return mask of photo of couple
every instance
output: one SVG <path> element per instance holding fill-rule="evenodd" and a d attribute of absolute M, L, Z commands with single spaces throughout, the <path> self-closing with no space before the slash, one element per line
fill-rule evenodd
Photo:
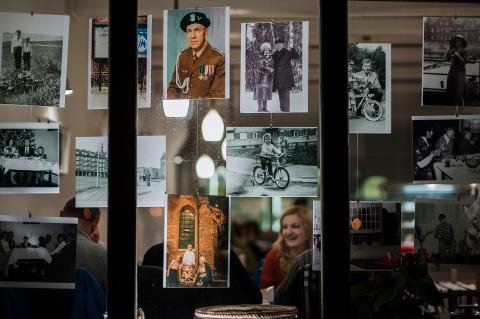
<path fill-rule="evenodd" d="M 308 22 L 296 21 L 280 22 L 246 23 L 241 25 L 241 82 L 240 107 L 241 113 L 280 112 L 308 112 Z"/>

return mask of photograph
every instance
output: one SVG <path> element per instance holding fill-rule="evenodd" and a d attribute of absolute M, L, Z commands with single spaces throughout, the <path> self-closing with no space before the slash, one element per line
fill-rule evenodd
<path fill-rule="evenodd" d="M 33 123 L 0 123 L 0 194 L 29 193 L 59 193 L 59 123 L 47 123 L 35 122 Z"/>
<path fill-rule="evenodd" d="M 19 288 L 75 289 L 76 242 L 77 238 L 77 218 L 12 216 L 13 215 L 0 215 L 0 287 Z"/>
<path fill-rule="evenodd" d="M 0 42 L 2 46 L 0 53 L 0 104 L 8 104 L 30 106 L 42 106 L 65 107 L 65 97 L 67 70 L 68 38 L 69 34 L 69 16 L 63 15 L 56 15 L 36 14 L 30 13 L 14 13 L 0 12 Z"/>
<path fill-rule="evenodd" d="M 318 133 L 316 127 L 285 127 L 279 128 L 257 127 L 227 127 L 226 194 L 232 196 L 279 196 L 288 197 L 307 196 L 316 197 L 318 193 Z"/>
<path fill-rule="evenodd" d="M 355 44 L 348 44 L 348 102 L 349 134 L 391 134 L 391 128 L 391 43 L 357 43 Z"/>
<path fill-rule="evenodd" d="M 440 263 L 453 264 L 467 264 L 478 265 L 480 262 L 480 206 L 477 200 L 472 204 L 467 204 L 456 202 L 416 202 L 415 221 L 415 245 L 416 251 L 420 254 L 425 254 L 431 257 Z"/>
<path fill-rule="evenodd" d="M 240 98 L 240 113 L 252 113 L 269 112 L 273 113 L 288 112 L 308 112 L 308 71 L 309 21 L 287 21 L 283 22 L 267 22 L 241 23 L 241 53 Z"/>
<path fill-rule="evenodd" d="M 107 207 L 108 203 L 108 137 L 76 137 L 76 161 L 75 183 L 76 191 L 76 207 Z M 166 184 L 166 141 L 165 136 L 139 136 L 137 139 L 137 207 L 163 207 L 165 202 Z"/>
<path fill-rule="evenodd" d="M 422 97 L 422 106 L 469 106 L 476 107 L 480 106 L 480 17 L 462 17 L 450 16 L 448 17 L 424 17 L 423 22 Z"/>
<path fill-rule="evenodd" d="M 94 18 L 89 20 L 89 50 L 88 55 L 89 59 L 88 68 L 88 109 L 108 109 L 108 99 L 109 67 L 108 61 L 109 57 L 108 47 L 109 31 L 109 18 Z M 152 49 L 152 15 L 138 16 L 137 35 L 137 108 L 147 108 L 151 107 L 151 69 L 152 61 L 151 57 Z"/>
<path fill-rule="evenodd" d="M 163 288 L 229 288 L 230 225 L 229 202 L 228 197 L 220 196 L 170 195 L 169 193 L 167 200 L 165 219 L 166 230 L 164 234 L 164 247 Z"/>
<path fill-rule="evenodd" d="M 480 116 L 412 116 L 412 154 L 413 182 L 460 183 L 472 183 L 480 181 L 480 146 L 479 142 L 480 134 Z"/>
<path fill-rule="evenodd" d="M 322 228 L 321 207 L 321 201 L 313 201 L 313 253 L 312 258 L 313 256 L 312 271 L 321 271 L 322 264 L 321 261 L 321 248 L 322 244 L 321 239 L 322 235 L 321 226 Z"/>
<path fill-rule="evenodd" d="M 350 208 L 351 258 L 351 271 L 371 271 L 392 270 L 401 253 L 401 203 L 393 202 L 362 202 L 350 201 Z"/>
<path fill-rule="evenodd" d="M 230 7 L 213 7 L 211 8 L 199 8 L 164 10 L 163 63 L 163 80 L 164 86 L 163 99 L 230 99 Z"/>

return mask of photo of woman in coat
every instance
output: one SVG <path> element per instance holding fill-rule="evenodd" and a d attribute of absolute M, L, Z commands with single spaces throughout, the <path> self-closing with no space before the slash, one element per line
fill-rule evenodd
<path fill-rule="evenodd" d="M 468 53 L 465 49 L 467 46 L 467 42 L 462 35 L 457 34 L 450 39 L 450 49 L 447 51 L 445 59 L 451 63 L 447 79 L 447 93 L 449 105 L 454 106 L 465 106 L 465 100 L 467 84 L 466 77 L 466 63 L 468 63 Z"/>
<path fill-rule="evenodd" d="M 273 73 L 274 70 L 273 67 L 272 51 L 271 44 L 265 41 L 260 47 L 261 57 L 258 64 L 255 81 L 254 96 L 254 100 L 257 100 L 258 112 L 269 112 L 267 105 L 268 101 L 272 99 Z"/>

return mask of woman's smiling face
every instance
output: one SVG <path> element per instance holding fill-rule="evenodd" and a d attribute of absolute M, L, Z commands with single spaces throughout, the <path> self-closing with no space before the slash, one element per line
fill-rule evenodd
<path fill-rule="evenodd" d="M 294 249 L 303 248 L 306 241 L 306 232 L 301 219 L 297 214 L 292 214 L 284 217 L 282 223 L 281 228 L 281 232 L 286 244 L 290 249 Z"/>

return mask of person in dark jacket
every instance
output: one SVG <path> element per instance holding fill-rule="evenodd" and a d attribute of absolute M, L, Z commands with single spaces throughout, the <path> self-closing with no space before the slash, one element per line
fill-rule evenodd
<path fill-rule="evenodd" d="M 472 137 L 472 133 L 470 129 L 469 128 L 465 128 L 463 132 L 463 136 L 459 144 L 459 154 L 462 155 L 469 155 L 473 154 L 478 153 L 479 149 L 476 140 Z"/>
<path fill-rule="evenodd" d="M 212 273 L 210 265 L 206 262 L 206 258 L 204 256 L 200 256 L 199 261 L 199 265 L 196 273 L 195 280 L 195 285 L 198 287 L 210 287 L 212 282 Z"/>
<path fill-rule="evenodd" d="M 278 38 L 275 41 L 274 51 L 272 55 L 274 64 L 273 83 L 273 91 L 279 93 L 280 108 L 282 112 L 290 112 L 290 90 L 295 86 L 292 65 L 291 61 L 297 59 L 300 57 L 296 49 L 292 47 L 286 48 L 283 39 Z"/>

